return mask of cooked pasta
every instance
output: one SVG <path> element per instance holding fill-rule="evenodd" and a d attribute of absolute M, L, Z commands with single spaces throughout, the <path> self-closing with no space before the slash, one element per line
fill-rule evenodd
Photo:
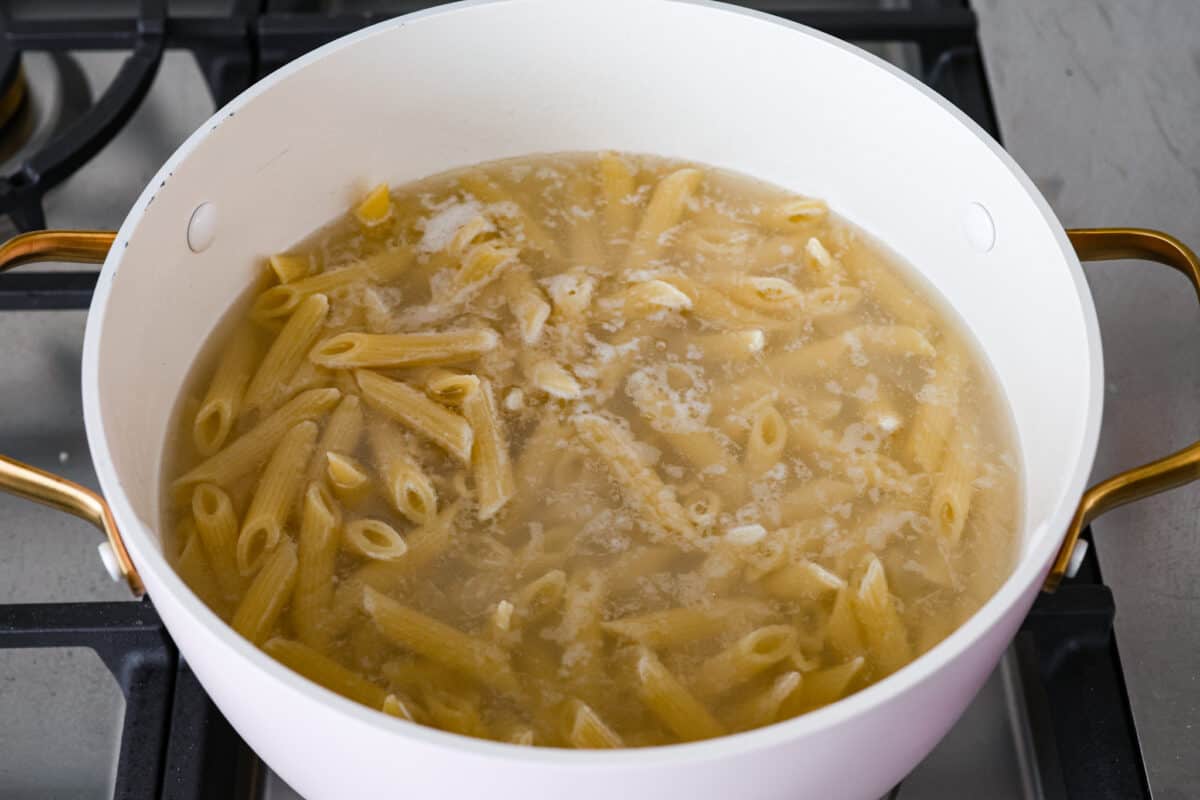
<path fill-rule="evenodd" d="M 764 726 L 828 705 L 895 672 L 941 641 L 988 598 L 1013 564 L 1020 507 L 1015 444 L 996 383 L 961 326 L 893 255 L 842 219 L 825 203 L 704 166 L 620 153 L 530 157 L 474 167 L 400 187 L 375 186 L 331 226 L 263 261 L 255 294 L 218 331 L 193 370 L 165 461 L 166 551 L 201 599 L 262 650 L 310 681 L 405 722 L 527 746 L 599 749 L 682 743 Z"/>

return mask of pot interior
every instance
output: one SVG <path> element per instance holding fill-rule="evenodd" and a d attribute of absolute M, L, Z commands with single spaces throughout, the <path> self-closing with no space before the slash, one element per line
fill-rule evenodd
<path fill-rule="evenodd" d="M 163 443 L 179 388 L 207 335 L 259 271 L 262 257 L 286 247 L 348 208 L 367 188 L 383 180 L 395 185 L 451 168 L 527 153 L 613 149 L 690 159 L 738 171 L 827 200 L 833 209 L 877 236 L 910 262 L 962 317 L 990 360 L 1009 401 L 1020 443 L 1025 502 L 1025 553 L 1087 469 L 1098 411 L 1098 349 L 1089 299 L 1060 228 L 1036 193 L 991 141 L 880 63 L 815 34 L 726 7 L 660 0 L 511 0 L 453 6 L 379 26 L 350 46 L 329 47 L 281 71 L 218 113 L 174 157 L 131 213 L 105 270 L 88 331 L 93 362 L 84 377 L 102 427 L 91 432 L 93 449 L 110 494 L 117 481 L 142 529 L 126 531 L 136 558 L 147 558 L 156 540 Z M 188 222 L 203 203 L 215 219 L 211 244 L 198 253 L 188 247 Z"/>

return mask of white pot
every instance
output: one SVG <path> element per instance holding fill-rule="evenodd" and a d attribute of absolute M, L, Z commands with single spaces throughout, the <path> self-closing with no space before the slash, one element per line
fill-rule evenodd
<path fill-rule="evenodd" d="M 89 315 L 84 349 L 83 394 L 88 437 L 101 485 L 134 565 L 176 643 L 215 702 L 252 749 L 307 798 L 443 797 L 532 798 L 870 798 L 882 795 L 921 760 L 957 719 L 996 664 L 1039 590 L 1081 497 L 1097 444 L 1103 385 L 1100 343 L 1093 305 L 1069 238 L 1026 176 L 998 145 L 947 102 L 888 64 L 816 31 L 731 6 L 664 0 L 511 0 L 451 5 L 381 23 L 315 51 L 259 82 L 211 118 L 165 164 L 132 208 L 106 258 Z M 832 208 L 884 240 L 921 271 L 961 315 L 991 360 L 1012 408 L 1020 443 L 1025 499 L 1020 564 L 996 595 L 953 635 L 896 674 L 832 706 L 759 730 L 695 744 L 609 752 L 519 748 L 421 728 L 357 705 L 292 673 L 243 640 L 198 600 L 165 561 L 158 532 L 163 444 L 179 388 L 201 345 L 267 254 L 281 250 L 340 213 L 378 181 L 397 185 L 454 167 L 528 153 L 602 149 L 661 154 L 721 166 L 828 200 Z M 9 487 L 62 505 L 11 462 L 2 463 Z"/>

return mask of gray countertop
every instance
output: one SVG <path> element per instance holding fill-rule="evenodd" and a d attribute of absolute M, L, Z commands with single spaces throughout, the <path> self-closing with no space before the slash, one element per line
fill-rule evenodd
<path fill-rule="evenodd" d="M 1200 4 L 1194 0 L 972 0 L 979 15 L 984 54 L 1006 146 L 1035 181 L 1067 226 L 1141 226 L 1162 228 L 1200 249 Z M 1116 597 L 1118 642 L 1153 791 L 1160 800 L 1200 797 L 1200 486 L 1194 485 L 1111 512 L 1094 525 L 1102 570 Z M 1185 280 L 1168 269 L 1139 262 L 1114 262 L 1086 267 L 1101 324 L 1107 385 L 1105 414 L 1094 478 L 1100 479 L 1183 446 L 1200 436 L 1200 307 Z"/>

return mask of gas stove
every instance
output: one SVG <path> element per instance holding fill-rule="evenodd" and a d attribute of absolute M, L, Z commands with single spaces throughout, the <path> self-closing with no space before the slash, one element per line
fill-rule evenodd
<path fill-rule="evenodd" d="M 325 42 L 384 18 L 437 4 L 426 2 L 204 0 L 50 4 L 13 0 L 0 10 L 0 237 L 43 227 L 115 228 L 161 161 L 209 114 L 256 79 Z M 211 703 L 172 643 L 150 601 L 132 602 L 104 576 L 94 554 L 94 533 L 81 522 L 0 494 L 0 771 L 0 796 L 7 798 L 293 798 L 297 796 L 250 751 Z M 1102 580 L 1093 547 L 1078 574 L 1052 595 L 1040 598 L 1002 662 L 960 722 L 930 756 L 890 794 L 891 798 L 1042 798 L 1150 798 L 1150 793 L 1112 629 L 1114 599 Z M 0 409 L 0 451 L 95 488 L 77 393 L 83 320 L 96 278 L 92 270 L 42 268 L 0 275 Z M 858 43 L 923 80 L 1000 138 L 972 12 L 963 0 L 763 1 L 738 3 L 783 16 Z"/>

